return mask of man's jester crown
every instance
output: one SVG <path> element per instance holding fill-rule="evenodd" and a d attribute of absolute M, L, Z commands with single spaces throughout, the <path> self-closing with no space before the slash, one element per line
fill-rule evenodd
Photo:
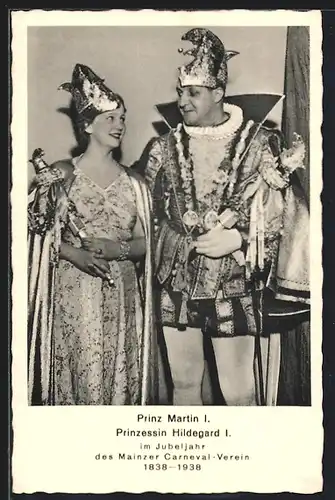
<path fill-rule="evenodd" d="M 120 104 L 120 97 L 116 94 L 104 84 L 104 80 L 92 71 L 92 69 L 87 66 L 80 64 L 76 64 L 73 71 L 71 83 L 63 83 L 58 89 L 67 91 L 71 93 L 74 103 L 76 111 L 83 119 L 86 116 L 92 119 L 96 115 L 108 111 L 112 111 L 118 108 Z"/>
<path fill-rule="evenodd" d="M 195 47 L 189 50 L 178 49 L 178 51 L 184 55 L 190 55 L 195 58 L 189 63 L 179 68 L 179 81 L 181 86 L 204 86 L 210 88 L 215 88 L 220 86 L 225 89 L 227 82 L 228 74 L 227 65 L 227 61 L 234 56 L 239 54 L 239 52 L 226 50 L 220 39 L 208 29 L 200 28 L 195 28 L 190 30 L 182 36 L 182 40 L 191 42 Z"/>

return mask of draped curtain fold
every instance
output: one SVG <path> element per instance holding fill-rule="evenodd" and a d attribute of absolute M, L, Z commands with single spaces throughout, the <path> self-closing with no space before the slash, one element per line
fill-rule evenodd
<path fill-rule="evenodd" d="M 309 173 L 310 169 L 309 158 L 309 149 L 310 145 L 309 130 L 310 109 L 309 100 L 310 65 L 309 60 L 309 27 L 288 27 L 287 32 L 284 91 L 286 97 L 283 108 L 282 129 L 288 146 L 292 146 L 293 132 L 298 133 L 304 140 L 306 147 L 305 170 L 296 171 L 298 176 L 308 202 L 309 202 Z M 304 322 L 295 329 L 281 335 L 281 371 L 277 405 L 298 405 L 303 406 L 311 404 L 310 341 L 310 322 Z"/>
<path fill-rule="evenodd" d="M 284 93 L 286 97 L 284 103 L 282 121 L 282 129 L 289 147 L 292 147 L 293 133 L 295 132 L 302 136 L 306 146 L 305 170 L 298 169 L 297 173 L 299 177 L 307 198 L 309 201 L 309 149 L 310 145 L 309 134 L 310 104 L 309 96 L 310 84 L 309 35 L 309 27 L 288 27 L 287 32 L 287 40 L 285 70 Z"/>

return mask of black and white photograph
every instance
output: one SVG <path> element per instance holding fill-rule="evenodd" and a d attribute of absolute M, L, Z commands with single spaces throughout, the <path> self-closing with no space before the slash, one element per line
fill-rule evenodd
<path fill-rule="evenodd" d="M 320 90 L 321 47 L 318 12 L 295 13 L 298 22 L 292 24 L 290 14 L 264 12 L 264 23 L 234 12 L 198 13 L 167 13 L 150 11 L 153 20 L 132 11 L 127 25 L 127 11 L 100 13 L 38 12 L 15 13 L 25 31 L 24 56 L 12 71 L 14 83 L 13 98 L 21 114 L 20 168 L 28 182 L 18 186 L 22 231 L 13 245 L 18 253 L 17 273 L 27 285 L 14 284 L 21 293 L 13 369 L 20 368 L 20 375 L 15 376 L 18 406 L 48 427 L 69 417 L 72 423 L 108 417 L 111 421 L 104 453 L 88 430 L 95 465 L 105 461 L 95 479 L 108 468 L 117 476 L 130 462 L 140 476 L 133 492 L 147 491 L 142 474 L 156 475 L 163 492 L 212 493 L 221 489 L 201 489 L 200 471 L 215 462 L 213 471 L 241 474 L 254 492 L 282 491 L 275 485 L 259 487 L 253 471 L 260 459 L 266 462 L 275 454 L 275 464 L 282 464 L 279 423 L 289 421 L 294 411 L 304 412 L 306 425 L 316 426 L 314 459 L 306 470 L 315 470 L 310 485 L 297 474 L 290 484 L 300 492 L 317 492 L 322 470 L 314 467 L 321 457 L 322 435 L 321 385 L 320 276 L 312 277 L 321 270 L 321 226 L 319 198 L 321 185 Z M 45 489 L 46 479 L 34 487 L 50 492 L 108 492 L 122 490 L 117 482 L 109 489 Z M 188 475 L 176 489 L 164 489 L 177 472 Z M 265 446 L 252 457 L 258 430 Z M 313 455 L 309 444 L 292 454 L 297 454 Z M 304 439 L 293 423 L 287 434 Z M 277 422 L 265 424 L 263 436 L 260 423 L 273 415 Z M 105 422 L 101 421 L 98 442 L 102 442 Z M 15 144 L 13 148 L 13 182 L 15 187 Z M 189 492 L 184 485 L 192 478 L 196 479 Z M 316 127 L 312 144 L 311 116 Z M 272 443 L 266 436 L 279 432 Z M 230 445 L 238 433 L 238 445 Z"/>

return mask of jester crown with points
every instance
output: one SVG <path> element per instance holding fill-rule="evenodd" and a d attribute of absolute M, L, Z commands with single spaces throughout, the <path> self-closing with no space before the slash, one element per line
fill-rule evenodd
<path fill-rule="evenodd" d="M 64 83 L 59 86 L 59 90 L 64 90 L 71 93 L 76 111 L 78 115 L 84 118 L 86 116 L 91 118 L 95 115 L 108 111 L 112 111 L 118 108 L 121 102 L 120 97 L 116 94 L 104 84 L 104 80 L 92 71 L 92 69 L 87 66 L 80 64 L 76 64 L 72 74 L 72 79 L 71 83 Z"/>
<path fill-rule="evenodd" d="M 238 51 L 226 50 L 220 39 L 213 33 L 209 30 L 204 28 L 195 28 L 190 30 L 182 36 L 182 40 L 191 42 L 195 47 L 189 50 L 179 49 L 177 50 L 184 55 L 189 55 L 195 57 L 192 61 L 184 65 L 179 68 L 179 81 L 181 86 L 204 86 L 210 88 L 215 88 L 220 86 L 225 89 L 228 77 L 227 61 L 239 53 Z"/>

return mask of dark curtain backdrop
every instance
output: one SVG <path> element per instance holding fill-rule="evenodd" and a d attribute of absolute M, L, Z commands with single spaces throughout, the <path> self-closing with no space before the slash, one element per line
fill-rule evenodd
<path fill-rule="evenodd" d="M 306 145 L 306 151 L 305 170 L 298 169 L 297 173 L 304 189 L 307 198 L 309 201 L 309 149 L 310 145 L 309 136 L 309 126 L 310 104 L 309 99 L 310 85 L 309 87 L 310 77 L 309 42 L 309 27 L 288 27 L 287 34 L 287 41 L 285 73 L 284 93 L 286 97 L 283 108 L 282 127 L 288 146 L 292 146 L 293 133 L 295 132 L 301 135 Z"/>
<path fill-rule="evenodd" d="M 293 132 L 300 134 L 305 142 L 306 146 L 306 153 L 305 170 L 296 172 L 303 190 L 309 203 L 309 173 L 310 169 L 309 158 L 309 85 L 310 75 L 309 52 L 309 27 L 288 27 L 287 34 L 287 41 L 284 92 L 286 96 L 283 109 L 282 128 L 288 146 L 292 146 Z M 294 405 L 305 406 L 311 404 L 310 341 L 310 322 L 304 322 L 296 328 L 282 335 L 281 348 L 281 370 L 278 397 L 278 405 Z"/>

